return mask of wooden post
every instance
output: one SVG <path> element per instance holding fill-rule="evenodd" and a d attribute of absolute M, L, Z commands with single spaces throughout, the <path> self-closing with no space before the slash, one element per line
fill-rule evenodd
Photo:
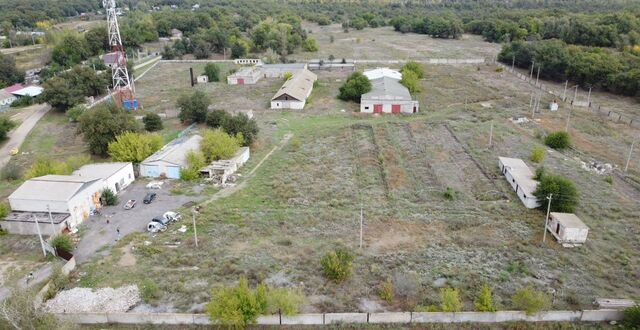
<path fill-rule="evenodd" d="M 544 228 L 543 239 L 543 243 L 545 243 L 546 239 L 546 235 L 549 218 L 550 210 L 550 205 L 552 197 L 552 194 L 551 194 L 547 197 L 548 201 L 548 208 L 545 223 Z"/>

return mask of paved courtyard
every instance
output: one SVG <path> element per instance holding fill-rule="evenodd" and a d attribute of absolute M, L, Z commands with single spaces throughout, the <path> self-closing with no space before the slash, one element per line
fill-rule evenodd
<path fill-rule="evenodd" d="M 136 181 L 118 195 L 119 201 L 117 205 L 104 207 L 99 215 L 91 216 L 81 227 L 81 239 L 74 253 L 77 262 L 82 263 L 91 259 L 101 248 L 116 244 L 117 233 L 116 229 L 119 228 L 121 238 L 133 232 L 140 231 L 146 232 L 146 227 L 153 217 L 163 215 L 165 211 L 175 210 L 186 203 L 199 200 L 198 196 L 173 195 L 170 193 L 171 187 L 171 182 L 167 180 L 161 189 L 146 189 L 147 181 Z M 144 204 L 143 199 L 147 192 L 154 192 L 158 194 L 151 204 Z M 124 204 L 131 199 L 138 201 L 132 210 L 124 210 Z"/>

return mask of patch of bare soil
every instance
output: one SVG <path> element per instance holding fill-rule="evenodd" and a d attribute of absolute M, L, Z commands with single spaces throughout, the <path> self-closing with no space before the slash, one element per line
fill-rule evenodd
<path fill-rule="evenodd" d="M 123 254 L 118 262 L 118 266 L 123 267 L 128 267 L 135 266 L 136 264 L 136 258 L 132 251 L 133 247 L 132 243 L 130 243 L 121 249 Z"/>
<path fill-rule="evenodd" d="M 394 221 L 377 222 L 366 226 L 364 237 L 366 246 L 371 254 L 378 255 L 387 253 L 391 251 L 405 250 L 404 251 L 420 249 L 422 247 L 436 243 L 445 243 L 450 240 L 447 234 L 448 229 L 444 223 L 440 221 L 436 221 L 431 223 L 417 223 L 394 220 Z"/>

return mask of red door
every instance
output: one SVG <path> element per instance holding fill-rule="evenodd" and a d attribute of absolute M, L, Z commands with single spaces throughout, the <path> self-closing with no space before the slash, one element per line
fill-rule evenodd
<path fill-rule="evenodd" d="M 401 106 L 399 105 L 394 104 L 393 106 L 392 104 L 392 113 L 400 113 L 401 109 Z"/>
<path fill-rule="evenodd" d="M 244 85 L 244 79 L 238 78 L 240 79 L 237 79 L 238 84 L 240 85 Z"/>
<path fill-rule="evenodd" d="M 374 113 L 382 113 L 383 104 L 382 106 L 382 104 L 374 104 Z"/>

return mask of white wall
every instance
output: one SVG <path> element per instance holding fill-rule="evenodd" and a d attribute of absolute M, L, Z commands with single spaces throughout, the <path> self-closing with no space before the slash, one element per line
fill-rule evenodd
<path fill-rule="evenodd" d="M 8 98 L 4 99 L 0 99 L 0 107 L 9 107 L 13 101 L 15 101 L 17 98 L 15 96 Z"/>
<path fill-rule="evenodd" d="M 559 243 L 570 243 L 581 244 L 585 242 L 588 236 L 588 229 L 578 228 L 568 228 L 560 224 L 560 228 L 559 233 L 556 233 L 558 222 L 555 218 L 551 217 L 547 228 L 553 235 L 557 239 Z"/>
<path fill-rule="evenodd" d="M 271 103 L 271 109 L 290 109 L 301 110 L 305 107 L 306 101 L 299 101 L 289 100 L 285 101 L 279 100 L 272 100 Z"/>
<path fill-rule="evenodd" d="M 111 189 L 115 193 L 117 193 L 116 187 L 116 183 L 119 183 L 121 190 L 125 188 L 131 184 L 135 179 L 133 168 L 133 166 L 130 162 L 129 164 L 125 166 L 117 172 L 110 177 L 105 180 L 105 188 Z"/>
<path fill-rule="evenodd" d="M 400 113 L 413 113 L 414 104 L 416 108 L 416 112 L 420 111 L 419 110 L 419 103 L 416 101 L 402 101 L 380 100 L 373 101 L 371 100 L 366 100 L 361 102 L 360 108 L 360 112 L 365 113 L 374 113 L 374 105 L 379 104 L 383 105 L 382 113 L 392 113 L 392 105 L 400 105 Z"/>
<path fill-rule="evenodd" d="M 68 203 L 69 208 L 68 212 L 72 215 L 68 221 L 70 227 L 72 228 L 78 225 L 88 218 L 91 211 L 99 207 L 99 199 L 101 192 L 104 188 L 104 184 L 102 180 L 98 180 L 74 196 Z"/>
<path fill-rule="evenodd" d="M 517 194 L 517 195 L 524 205 L 526 207 L 531 209 L 536 208 L 540 206 L 540 204 L 537 199 L 532 193 L 526 194 L 519 186 L 517 181 L 512 175 L 508 167 L 505 172 L 505 166 L 499 161 L 499 165 L 501 172 Z"/>

